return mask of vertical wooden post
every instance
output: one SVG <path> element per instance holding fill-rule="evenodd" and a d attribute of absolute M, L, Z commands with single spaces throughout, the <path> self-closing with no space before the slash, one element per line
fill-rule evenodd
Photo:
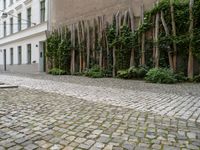
<path fill-rule="evenodd" d="M 142 35 L 141 44 L 141 65 L 145 65 L 145 34 L 143 31 Z M 141 23 L 143 26 L 144 22 L 144 5 L 142 2 L 141 11 Z"/>
<path fill-rule="evenodd" d="M 193 67 L 194 63 L 194 59 L 192 49 L 192 40 L 194 35 L 193 34 L 194 21 L 193 16 L 193 10 L 194 0 L 190 0 L 189 8 L 190 18 L 189 16 L 190 24 L 189 29 L 190 37 L 189 50 L 188 65 L 188 78 L 191 79 L 193 78 L 194 74 L 194 65 Z"/>
<path fill-rule="evenodd" d="M 84 21 L 81 21 L 81 44 L 83 44 L 82 53 L 82 70 L 84 71 L 86 67 L 85 51 L 85 39 L 86 41 L 85 34 L 85 26 Z"/>
<path fill-rule="evenodd" d="M 135 31 L 135 21 L 133 12 L 131 8 L 130 7 L 128 12 L 130 13 L 128 13 L 130 17 L 131 23 L 131 30 L 133 34 Z M 135 50 L 136 49 L 132 48 L 131 53 L 130 63 L 130 67 L 134 66 L 135 64 Z"/>
<path fill-rule="evenodd" d="M 160 14 L 158 13 L 156 14 L 155 27 L 155 52 L 156 50 L 155 57 L 155 67 L 158 68 L 159 68 L 159 60 L 160 56 L 159 45 L 159 41 L 158 37 L 159 33 L 159 22 Z M 159 3 L 157 0 L 157 5 Z"/>
<path fill-rule="evenodd" d="M 80 30 L 80 22 L 78 22 L 77 25 L 77 34 L 79 49 L 79 73 L 83 72 L 82 71 L 82 51 L 81 42 L 80 33 L 81 35 Z"/>
<path fill-rule="evenodd" d="M 174 0 L 170 0 L 170 10 L 171 14 L 172 26 L 172 31 L 174 38 L 176 35 L 176 26 L 175 21 L 174 8 L 173 3 L 174 5 Z M 175 41 L 173 43 L 174 54 L 173 55 L 173 62 L 174 64 L 173 63 L 174 69 L 175 72 L 177 69 L 177 49 Z"/>
<path fill-rule="evenodd" d="M 89 21 L 90 20 L 86 21 L 86 25 L 87 35 L 87 69 L 89 69 L 90 65 L 90 25 Z"/>
<path fill-rule="evenodd" d="M 71 67 L 70 71 L 71 69 L 71 74 L 74 74 L 75 72 L 75 43 L 76 45 L 75 41 L 76 37 L 75 39 L 75 26 L 76 25 L 72 24 L 71 29 L 71 40 L 72 44 L 71 59 L 71 65 L 70 69 Z"/>
<path fill-rule="evenodd" d="M 170 35 L 169 30 L 167 26 L 167 24 L 164 18 L 164 14 L 162 10 L 161 12 L 161 18 L 162 24 L 164 28 L 164 29 L 167 37 L 168 36 Z M 173 59 L 170 52 L 170 46 L 169 45 L 167 46 L 168 52 L 168 56 L 170 67 L 170 69 L 174 71 L 173 60 Z"/>
<path fill-rule="evenodd" d="M 98 36 L 98 40 L 100 48 L 99 57 L 99 66 L 102 70 L 103 62 L 102 64 L 103 60 L 103 53 L 102 40 L 103 25 L 102 27 L 103 22 L 102 24 L 103 20 L 101 16 L 99 16 L 98 19 L 98 23 L 99 31 L 97 32 L 99 32 Z"/>

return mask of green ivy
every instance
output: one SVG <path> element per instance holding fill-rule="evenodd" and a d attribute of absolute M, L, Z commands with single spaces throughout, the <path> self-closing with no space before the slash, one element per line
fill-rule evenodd
<path fill-rule="evenodd" d="M 59 32 L 58 30 L 54 30 L 50 36 L 48 37 L 47 42 L 47 51 L 46 55 L 51 65 L 51 68 L 48 69 L 57 68 L 58 68 L 65 71 L 65 72 L 69 72 L 70 68 L 70 65 L 71 49 L 70 32 L 68 31 L 60 33 Z"/>

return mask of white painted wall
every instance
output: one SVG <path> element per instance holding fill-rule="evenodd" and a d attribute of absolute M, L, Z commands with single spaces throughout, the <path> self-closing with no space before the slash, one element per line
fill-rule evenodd
<path fill-rule="evenodd" d="M 45 34 L 40 34 L 40 35 L 32 37 L 30 37 L 30 38 L 15 42 L 9 44 L 9 48 L 8 45 L 6 45 L 1 47 L 2 51 L 1 53 L 0 51 L 0 64 L 2 65 L 4 60 L 3 59 L 3 50 L 6 49 L 6 58 L 8 66 L 10 63 L 11 65 L 10 52 L 10 48 L 13 48 L 13 62 L 14 64 L 18 64 L 18 46 L 22 46 L 22 64 L 26 64 L 28 63 L 27 54 L 27 45 L 30 44 L 31 44 L 31 54 L 32 52 L 31 58 L 31 62 L 36 61 L 36 63 L 39 63 L 39 41 L 45 41 L 46 39 Z"/>
<path fill-rule="evenodd" d="M 47 40 L 46 39 L 45 31 L 47 30 L 47 17 L 48 7 L 47 9 L 48 0 L 45 1 L 46 4 L 45 21 L 46 22 L 40 23 L 40 1 L 42 0 L 12 0 L 14 1 L 12 5 L 9 4 L 11 0 L 7 0 L 7 6 L 5 10 L 3 10 L 3 0 L 0 0 L 0 10 L 2 10 L 7 13 L 10 13 L 7 18 L 3 19 L 1 18 L 2 12 L 0 12 L 0 65 L 3 65 L 3 50 L 6 49 L 7 55 L 7 64 L 10 64 L 10 48 L 13 48 L 14 54 L 14 64 L 18 64 L 18 51 L 17 47 L 22 45 L 22 64 L 27 64 L 28 60 L 27 59 L 27 44 L 31 44 L 32 46 L 32 62 L 35 61 L 37 62 L 35 63 L 39 63 L 39 42 Z M 10 34 L 10 21 L 11 15 L 15 16 L 19 13 L 23 14 L 22 15 L 22 19 L 28 20 L 27 19 L 27 9 L 31 7 L 32 13 L 31 21 L 37 25 L 32 24 L 32 26 L 28 28 L 27 27 L 27 21 L 22 21 L 22 30 L 18 32 L 17 17 L 13 17 L 14 25 L 14 30 L 13 34 Z M 5 38 L 3 35 L 3 25 L 2 25 L 5 20 L 7 24 L 7 35 Z M 37 45 L 38 47 L 35 46 Z"/>

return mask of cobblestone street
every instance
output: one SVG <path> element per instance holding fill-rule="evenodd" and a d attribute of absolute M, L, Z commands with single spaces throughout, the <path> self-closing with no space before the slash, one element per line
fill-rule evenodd
<path fill-rule="evenodd" d="M 166 150 L 183 149 L 193 149 L 200 150 L 200 125 L 197 123 L 176 119 L 172 117 L 162 116 L 146 112 L 141 112 L 129 109 L 123 107 L 113 106 L 95 102 L 91 102 L 62 95 L 53 93 L 48 93 L 37 90 L 29 90 L 22 88 L 17 89 L 1 90 L 0 95 L 0 149 L 7 149 L 7 148 L 15 150 L 20 149 L 25 149 L 29 150 L 34 149 L 50 149 L 54 150 L 61 149 L 70 150 L 74 148 L 77 149 L 92 149 L 96 150 L 103 149 L 107 150 L 112 149 L 120 150 L 121 149 L 162 149 Z"/>
<path fill-rule="evenodd" d="M 147 111 L 162 115 L 166 115 L 172 117 L 180 118 L 182 119 L 200 123 L 200 84 L 190 84 L 168 85 L 160 85 L 145 83 L 141 81 L 127 81 L 115 79 L 102 79 L 98 80 L 81 77 L 65 76 L 60 78 L 56 77 L 48 76 L 37 76 L 41 78 L 36 78 L 20 76 L 0 75 L 0 82 L 3 82 L 20 86 L 32 89 L 36 89 L 41 90 L 47 92 L 51 92 L 61 94 L 78 98 L 94 102 L 100 102 L 104 104 L 109 104 L 117 106 L 122 106 L 128 108 L 135 109 L 141 111 L 147 112 Z"/>
<path fill-rule="evenodd" d="M 70 150 L 74 149 L 109 150 L 133 149 L 138 150 L 152 149 L 171 150 L 181 149 L 184 150 L 200 150 L 200 100 L 198 91 L 200 86 L 199 84 L 165 85 L 157 85 L 145 83 L 141 81 L 127 81 L 114 79 L 110 79 L 113 83 L 106 82 L 107 79 L 96 80 L 79 77 L 63 77 L 59 78 L 50 76 L 44 76 L 37 77 L 0 75 L 0 82 L 15 84 L 21 87 L 17 89 L 0 89 L 0 150 L 8 149 L 11 150 L 25 149 L 29 150 L 36 149 L 44 149 L 57 150 L 61 149 Z M 127 86 L 132 84 L 132 88 Z M 183 87 L 177 89 L 174 87 Z"/>

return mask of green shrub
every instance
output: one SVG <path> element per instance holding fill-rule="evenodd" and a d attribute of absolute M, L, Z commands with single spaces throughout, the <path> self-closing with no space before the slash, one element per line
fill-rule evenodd
<path fill-rule="evenodd" d="M 146 76 L 145 80 L 149 82 L 156 83 L 172 84 L 177 82 L 177 81 L 174 74 L 173 73 L 170 69 L 160 68 L 154 68 L 150 70 L 149 71 Z"/>
<path fill-rule="evenodd" d="M 103 70 L 99 68 L 101 67 L 98 66 L 93 66 L 92 68 L 85 71 L 84 74 L 85 76 L 93 78 L 103 78 L 104 76 L 105 75 Z"/>
<path fill-rule="evenodd" d="M 63 75 L 67 74 L 65 71 L 57 68 L 54 68 L 48 71 L 50 72 L 47 73 L 54 75 Z"/>
<path fill-rule="evenodd" d="M 193 80 L 193 82 L 200 83 L 200 75 L 196 76 L 195 76 Z"/>
<path fill-rule="evenodd" d="M 128 70 L 129 78 L 132 79 L 139 77 L 138 76 L 138 68 L 134 67 L 130 67 Z"/>
<path fill-rule="evenodd" d="M 145 74 L 149 71 L 144 67 L 138 67 L 140 68 L 133 67 L 128 68 L 130 69 L 125 70 L 121 70 L 117 72 L 117 77 L 125 79 L 142 79 L 147 75 Z"/>
<path fill-rule="evenodd" d="M 147 68 L 142 66 L 143 67 L 139 67 L 138 70 L 137 74 L 138 78 L 144 78 L 146 75 L 148 71 L 148 69 Z"/>
<path fill-rule="evenodd" d="M 129 74 L 128 70 L 121 70 L 117 72 L 117 77 L 125 79 L 129 79 L 130 77 L 129 78 Z"/>
<path fill-rule="evenodd" d="M 175 80 L 176 78 L 177 82 L 183 82 L 187 81 L 187 76 L 186 78 L 183 72 L 179 72 L 181 73 L 176 73 L 175 76 Z"/>

